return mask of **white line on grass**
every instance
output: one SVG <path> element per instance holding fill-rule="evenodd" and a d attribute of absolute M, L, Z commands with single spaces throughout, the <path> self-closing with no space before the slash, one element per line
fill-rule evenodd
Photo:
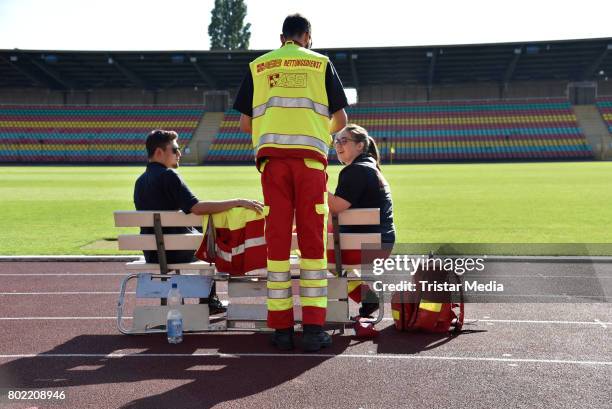
<path fill-rule="evenodd" d="M 6 354 L 0 355 L 0 358 L 8 359 L 31 358 L 128 358 L 132 357 L 153 358 L 157 357 L 166 358 L 194 358 L 198 357 L 221 358 L 279 358 L 283 357 L 296 358 L 332 358 L 375 359 L 382 360 L 386 359 L 397 360 L 425 360 L 458 361 L 494 362 L 515 363 L 561 364 L 588 365 L 603 365 L 607 366 L 612 365 L 612 361 L 586 361 L 576 360 L 513 358 L 479 357 L 451 356 L 402 355 L 348 354 L 309 354 L 253 353 L 200 353 L 196 352 L 188 354 L 139 353 L 127 354 L 114 353 L 108 354 L 50 354 L 45 353 L 39 354 Z"/>

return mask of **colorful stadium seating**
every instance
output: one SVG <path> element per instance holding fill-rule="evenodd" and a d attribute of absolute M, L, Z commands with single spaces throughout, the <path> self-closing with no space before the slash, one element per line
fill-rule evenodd
<path fill-rule="evenodd" d="M 426 102 L 371 104 L 360 104 L 348 108 L 349 121 L 364 126 L 377 141 L 384 159 L 388 160 L 393 149 L 393 160 L 409 162 L 517 160 L 577 159 L 592 158 L 592 151 L 579 127 L 569 101 L 562 99 L 528 99 L 530 100 Z M 249 135 L 239 132 L 239 114 L 234 111 L 228 111 L 208 155 L 208 161 L 253 161 L 253 152 Z M 331 163 L 336 160 L 333 149 L 330 156 Z"/>
<path fill-rule="evenodd" d="M 597 98 L 596 104 L 601 114 L 603 119 L 608 127 L 609 130 L 612 134 L 612 96 L 605 96 Z"/>
<path fill-rule="evenodd" d="M 130 163 L 147 161 L 144 146 L 146 135 L 153 129 L 165 129 L 174 130 L 179 133 L 179 142 L 183 147 L 189 142 L 204 112 L 202 106 L 38 106 L 0 105 L 0 162 L 17 162 L 38 163 L 42 162 L 83 163 Z"/>

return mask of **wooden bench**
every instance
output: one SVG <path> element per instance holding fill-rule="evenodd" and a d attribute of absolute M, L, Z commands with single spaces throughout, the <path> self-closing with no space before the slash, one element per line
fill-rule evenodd
<path fill-rule="evenodd" d="M 121 234 L 118 238 L 119 250 L 146 250 L 157 251 L 160 264 L 146 263 L 143 259 L 125 264 L 127 271 L 131 273 L 122 282 L 118 306 L 117 325 L 120 331 L 125 334 L 166 332 L 164 327 L 168 306 L 138 306 L 134 308 L 132 329 L 125 328 L 122 323 L 126 287 L 129 280 L 137 279 L 136 298 L 163 298 L 173 281 L 177 283 L 183 298 L 207 298 L 213 280 L 227 280 L 229 302 L 225 326 L 210 325 L 207 304 L 187 303 L 181 306 L 184 318 L 184 332 L 194 332 L 231 329 L 265 329 L 267 312 L 265 300 L 267 293 L 265 276 L 249 276 L 231 277 L 227 274 L 217 272 L 214 265 L 200 261 L 190 263 L 166 264 L 165 252 L 172 250 L 196 250 L 201 244 L 204 234 L 162 234 L 162 227 L 189 226 L 202 226 L 202 216 L 187 215 L 180 211 L 116 211 L 114 215 L 115 227 L 152 227 L 156 234 Z M 360 278 L 356 276 L 349 277 L 343 272 L 361 269 L 361 265 L 336 264 L 331 263 L 327 266 L 331 271 L 342 270 L 338 275 L 328 274 L 328 300 L 327 323 L 343 325 L 351 323 L 348 306 L 347 281 Z M 381 245 L 380 233 L 346 233 L 338 234 L 328 233 L 328 248 L 333 249 L 337 242 L 340 249 L 351 250 L 361 249 L 363 244 Z M 379 209 L 350 209 L 333 217 L 335 226 L 344 225 L 376 225 L 380 224 Z M 299 277 L 299 258 L 291 257 L 292 276 Z M 292 238 L 292 249 L 298 249 L 295 232 Z M 302 309 L 296 306 L 296 322 L 300 319 Z M 381 298 L 379 317 L 382 317 L 382 302 Z M 248 302 L 251 298 L 257 299 L 258 303 Z"/>

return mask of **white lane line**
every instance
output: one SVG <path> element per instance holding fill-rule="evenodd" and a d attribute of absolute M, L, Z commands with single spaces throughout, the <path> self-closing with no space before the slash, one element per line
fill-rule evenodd
<path fill-rule="evenodd" d="M 568 296 L 570 295 L 542 294 L 511 295 L 509 294 L 487 294 L 487 296 L 504 297 L 533 297 L 556 298 L 568 299 L 577 298 L 582 300 L 587 299 L 598 299 L 602 298 L 606 299 L 610 297 L 601 296 L 581 295 L 576 295 Z M 119 294 L 119 292 L 45 292 L 41 293 L 35 292 L 22 292 L 18 293 L 8 292 L 2 292 L 0 295 L 71 295 L 78 295 L 83 294 L 83 295 L 106 294 Z M 226 294 L 228 293 L 219 291 L 217 294 Z M 478 297 L 478 295 L 472 295 L 470 296 Z M 67 274 L 71 276 L 76 274 Z"/>
<path fill-rule="evenodd" d="M 0 276 L 20 276 L 18 277 L 25 276 L 123 276 L 125 277 L 129 274 L 121 273 L 22 273 L 24 274 L 18 273 L 0 273 Z"/>
<path fill-rule="evenodd" d="M 0 317 L 0 321 L 7 321 L 30 320 L 112 320 L 116 320 L 117 318 L 116 316 L 112 316 L 86 317 L 81 317 Z M 132 319 L 132 317 L 123 317 L 123 319 Z"/>
<path fill-rule="evenodd" d="M 609 323 L 603 322 L 598 319 L 594 319 L 595 323 L 599 324 L 600 325 L 605 329 L 607 329 L 607 324 L 611 324 Z"/>
<path fill-rule="evenodd" d="M 0 292 L 0 295 L 110 295 L 108 294 L 116 295 L 121 293 L 119 292 L 105 292 L 101 291 L 97 292 L 91 291 L 81 291 L 83 292 L 75 291 L 70 292 Z M 135 294 L 135 292 L 127 292 L 124 294 Z"/>
<path fill-rule="evenodd" d="M 473 321 L 473 323 L 481 322 L 494 323 L 509 323 L 544 324 L 555 324 L 578 325 L 593 325 L 600 326 L 607 329 L 607 325 L 612 325 L 612 322 L 603 322 L 599 320 L 591 321 L 563 321 L 541 320 L 505 320 L 483 319 L 476 319 L 466 318 L 465 321 Z M 55 317 L 35 316 L 30 317 L 0 317 L 0 321 L 35 320 L 111 320 L 115 320 L 117 316 L 82 317 L 74 316 L 59 316 Z M 391 321 L 394 319 L 386 316 L 382 321 Z M 123 316 L 124 319 L 132 319 L 132 317 Z"/>
<path fill-rule="evenodd" d="M 8 359 L 29 358 L 128 358 L 132 357 L 141 358 L 152 358 L 156 357 L 171 358 L 193 358 L 200 357 L 223 358 L 278 358 L 282 357 L 297 358 L 340 358 L 375 359 L 382 360 L 386 359 L 397 360 L 428 360 L 494 362 L 515 363 L 563 364 L 584 365 L 603 365 L 608 366 L 612 365 L 612 361 L 594 361 L 547 359 L 511 358 L 481 357 L 455 356 L 398 355 L 388 355 L 350 354 L 309 354 L 252 353 L 205 353 L 193 352 L 195 353 L 185 354 L 176 353 L 172 354 L 156 353 L 133 353 L 123 354 L 119 353 L 103 354 L 53 354 L 49 353 L 35 354 L 1 354 L 0 358 Z"/>
<path fill-rule="evenodd" d="M 107 295 L 111 294 L 112 295 L 117 295 L 121 293 L 118 291 L 115 292 L 113 291 L 106 292 L 102 291 L 72 291 L 70 292 L 0 292 L 0 295 Z M 130 295 L 137 294 L 134 292 L 127 292 L 126 290 L 125 294 Z M 227 292 L 217 291 L 217 294 L 227 294 Z"/>
<path fill-rule="evenodd" d="M 598 320 L 590 321 L 570 321 L 548 320 L 514 320 L 506 319 L 508 320 L 488 319 L 477 319 L 465 318 L 465 321 L 472 320 L 476 322 L 503 323 L 516 323 L 539 324 L 557 324 L 580 325 L 599 325 L 606 328 L 606 325 L 612 325 L 612 322 L 603 322 Z M 384 317 L 382 321 L 391 321 L 394 319 L 389 317 Z"/>
<path fill-rule="evenodd" d="M 606 275 L 602 274 L 594 275 L 562 275 L 564 276 L 546 275 L 538 274 L 537 276 L 517 275 L 488 275 L 470 276 L 470 278 L 487 278 L 491 279 L 496 278 L 523 278 L 527 279 L 532 278 L 550 278 L 554 279 L 563 278 L 567 278 L 571 279 L 578 278 L 603 279 L 612 279 L 612 275 Z M 0 277 L 5 276 L 126 276 L 130 273 L 0 273 Z"/>
<path fill-rule="evenodd" d="M 491 319 L 487 320 L 478 320 L 486 322 L 511 323 L 523 323 L 546 324 L 566 324 L 573 325 L 571 324 L 578 325 L 593 325 L 612 324 L 608 322 L 603 323 L 603 322 L 579 321 L 565 321 L 543 320 L 496 320 Z"/>
<path fill-rule="evenodd" d="M 612 275 L 595 272 L 593 275 L 547 275 L 539 273 L 535 275 L 506 275 L 500 274 L 478 275 L 472 275 L 465 277 L 470 279 L 481 278 L 488 279 L 507 278 L 530 279 L 542 278 L 549 279 L 547 278 L 556 279 L 564 278 L 571 279 L 577 278 L 594 279 L 612 279 Z"/>

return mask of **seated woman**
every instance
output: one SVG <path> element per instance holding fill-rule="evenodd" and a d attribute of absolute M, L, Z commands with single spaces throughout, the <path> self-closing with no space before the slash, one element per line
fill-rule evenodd
<path fill-rule="evenodd" d="M 331 213 L 338 213 L 350 208 L 380 208 L 380 226 L 341 226 L 341 232 L 354 233 L 381 233 L 382 251 L 375 252 L 377 258 L 385 258 L 390 255 L 395 241 L 395 228 L 393 222 L 393 214 L 391 193 L 390 188 L 380 169 L 379 152 L 374 140 L 363 127 L 353 124 L 349 124 L 341 131 L 337 133 L 334 142 L 338 158 L 345 167 L 340 172 L 335 194 L 328 193 L 328 203 Z M 368 317 L 378 309 L 378 296 L 363 281 L 349 281 L 349 297 L 362 305 L 359 310 L 360 317 Z M 343 251 L 343 264 L 360 264 L 365 261 L 360 251 L 348 253 Z M 328 259 L 333 259 L 333 251 L 328 251 Z"/>

